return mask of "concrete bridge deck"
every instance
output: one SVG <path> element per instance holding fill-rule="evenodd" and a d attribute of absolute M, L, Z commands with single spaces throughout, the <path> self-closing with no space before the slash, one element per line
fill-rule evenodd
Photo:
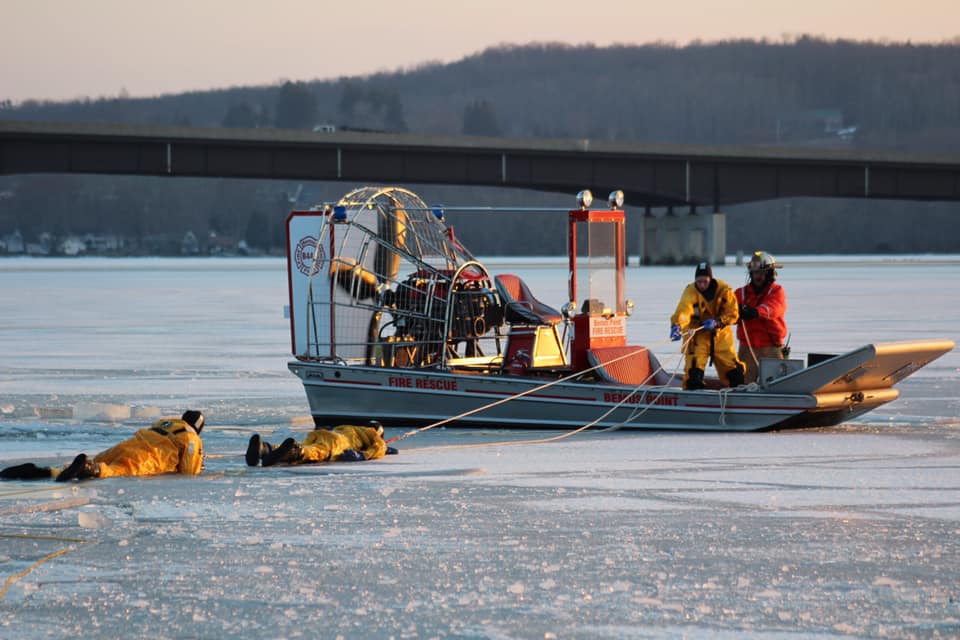
<path fill-rule="evenodd" d="M 960 155 L 942 156 L 804 148 L 670 145 L 574 140 L 531 139 L 346 132 L 325 133 L 266 129 L 213 129 L 155 126 L 0 121 L 0 174 L 74 173 L 366 182 L 414 184 L 422 183 L 512 187 L 571 193 L 587 187 L 600 197 L 615 189 L 624 189 L 628 205 L 649 207 L 668 206 L 709 207 L 718 212 L 722 205 L 790 197 L 862 198 L 940 201 L 960 201 Z"/>

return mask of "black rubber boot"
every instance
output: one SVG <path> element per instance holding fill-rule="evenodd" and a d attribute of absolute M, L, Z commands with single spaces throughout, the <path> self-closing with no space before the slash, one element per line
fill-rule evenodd
<path fill-rule="evenodd" d="M 13 466 L 0 470 L 0 479 L 11 480 L 27 480 L 52 479 L 54 475 L 52 467 L 40 467 L 31 462 L 19 465 Z"/>
<path fill-rule="evenodd" d="M 299 461 L 301 457 L 301 449 L 298 443 L 292 438 L 287 438 L 281 444 L 264 455 L 261 462 L 263 466 L 272 466 L 279 463 L 294 463 Z"/>
<path fill-rule="evenodd" d="M 245 455 L 245 461 L 248 466 L 257 466 L 264 457 L 275 448 L 269 443 L 262 440 L 258 434 L 254 434 L 250 439 Z"/>
<path fill-rule="evenodd" d="M 686 387 L 687 390 L 699 390 L 705 388 L 704 379 L 704 370 L 695 367 L 691 367 L 688 371 L 688 377 Z"/>
<path fill-rule="evenodd" d="M 737 367 L 728 372 L 727 376 L 730 387 L 737 387 L 743 385 L 745 381 L 744 376 L 744 371 L 742 367 L 738 365 Z"/>
<path fill-rule="evenodd" d="M 75 479 L 82 480 L 99 477 L 99 468 L 97 464 L 87 458 L 86 454 L 79 454 L 56 478 L 56 482 L 65 482 Z"/>

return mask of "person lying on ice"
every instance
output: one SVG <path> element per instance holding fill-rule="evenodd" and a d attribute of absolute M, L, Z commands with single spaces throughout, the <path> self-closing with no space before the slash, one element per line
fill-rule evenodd
<path fill-rule="evenodd" d="M 378 421 L 371 421 L 369 426 L 340 425 L 330 430 L 319 428 L 309 432 L 301 444 L 293 438 L 287 438 L 279 446 L 263 441 L 258 433 L 251 436 L 245 456 L 247 466 L 257 466 L 258 462 L 265 466 L 272 466 L 278 464 L 299 464 L 341 461 L 348 462 L 378 459 L 387 454 L 396 454 L 397 450 L 387 446 L 383 436 L 383 428 Z"/>
<path fill-rule="evenodd" d="M 78 454 L 70 464 L 61 470 L 54 467 L 41 467 L 30 462 L 0 470 L 0 478 L 15 480 L 29 480 L 55 477 L 58 482 L 117 476 L 140 476 L 173 473 L 196 475 L 201 472 L 203 464 L 203 450 L 200 435 L 204 425 L 204 416 L 200 411 L 188 410 L 179 418 L 165 418 L 157 421 L 149 428 L 138 430 L 133 437 L 97 455 L 91 459 L 84 453 Z"/>

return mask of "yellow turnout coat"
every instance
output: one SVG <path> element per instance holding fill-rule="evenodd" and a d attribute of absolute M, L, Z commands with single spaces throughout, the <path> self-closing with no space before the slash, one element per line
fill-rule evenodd
<path fill-rule="evenodd" d="M 138 430 L 133 437 L 95 456 L 94 461 L 99 464 L 101 478 L 116 476 L 141 476 L 168 473 L 178 473 L 196 475 L 201 472 L 203 464 L 203 451 L 201 437 L 191 425 L 178 418 L 166 418 L 156 422 L 151 428 Z"/>
<path fill-rule="evenodd" d="M 308 434 L 301 445 L 301 462 L 310 463 L 329 461 L 336 461 L 345 450 L 351 449 L 364 454 L 365 459 L 370 460 L 380 458 L 385 455 L 387 446 L 382 436 L 372 427 L 341 425 L 330 430 L 324 429 L 315 429 Z"/>
<path fill-rule="evenodd" d="M 712 355 L 712 357 L 723 386 L 729 386 L 728 373 L 738 366 L 743 367 L 735 351 L 732 327 L 739 321 L 739 306 L 733 290 L 725 281 L 714 278 L 705 295 L 699 291 L 694 283 L 687 285 L 671 319 L 671 323 L 679 326 L 682 332 L 692 331 L 701 327 L 704 320 L 713 319 L 717 321 L 717 327 L 714 331 L 701 330 L 696 332 L 686 345 L 685 358 L 684 388 L 686 388 L 691 368 L 705 370 Z"/>

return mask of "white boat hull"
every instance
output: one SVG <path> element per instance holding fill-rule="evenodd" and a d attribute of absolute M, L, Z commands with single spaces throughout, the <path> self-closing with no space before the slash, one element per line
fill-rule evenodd
<path fill-rule="evenodd" d="M 378 368 L 321 363 L 291 362 L 289 368 L 303 381 L 312 416 L 318 427 L 377 419 L 386 426 L 415 427 L 447 420 L 446 427 L 482 427 L 575 429 L 595 421 L 598 428 L 618 426 L 627 429 L 667 429 L 715 431 L 751 431 L 802 426 L 824 426 L 848 420 L 898 397 L 892 388 L 868 395 L 856 402 L 847 394 L 823 399 L 811 394 L 786 394 L 728 391 L 683 391 L 679 387 L 639 389 L 608 384 L 565 382 L 519 397 L 514 397 L 543 385 L 544 380 L 495 376 L 483 376 L 421 371 L 391 371 Z M 492 406 L 498 399 L 508 401 Z"/>

